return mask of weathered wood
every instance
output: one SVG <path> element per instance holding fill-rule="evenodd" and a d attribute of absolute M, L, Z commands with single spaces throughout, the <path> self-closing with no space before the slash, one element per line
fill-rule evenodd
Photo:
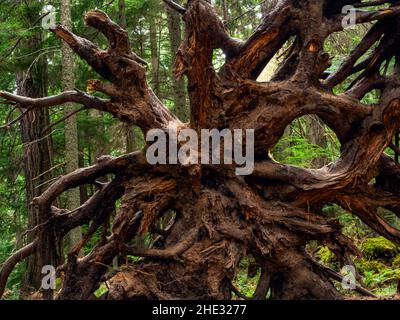
<path fill-rule="evenodd" d="M 358 253 L 350 239 L 341 234 L 339 222 L 325 216 L 321 209 L 326 203 L 336 203 L 356 215 L 378 233 L 400 244 L 400 232 L 377 215 L 377 208 L 382 207 L 400 216 L 400 166 L 384 153 L 400 126 L 400 62 L 397 50 L 399 43 L 399 7 L 379 4 L 384 10 L 357 13 L 357 23 L 370 22 L 375 24 L 338 70 L 327 76 L 330 58 L 323 50 L 323 43 L 332 32 L 341 31 L 342 6 L 348 4 L 368 5 L 355 0 L 284 0 L 273 10 L 266 12 L 262 23 L 251 37 L 242 41 L 231 38 L 208 0 L 189 0 L 185 8 L 171 1 L 164 1 L 183 16 L 186 27 L 185 37 L 177 54 L 175 73 L 177 77 L 188 76 L 191 122 L 185 125 L 159 100 L 147 84 L 143 60 L 130 50 L 128 34 L 100 11 L 87 12 L 85 22 L 101 32 L 109 39 L 110 47 L 104 50 L 58 25 L 53 32 L 64 41 L 102 77 L 108 81 L 90 80 L 87 90 L 104 92 L 110 100 L 102 100 L 81 91 L 67 92 L 55 97 L 31 99 L 4 92 L 0 93 L 5 99 L 33 108 L 49 107 L 69 101 L 110 113 L 122 121 L 139 126 L 144 133 L 153 128 L 191 128 L 198 130 L 205 128 L 254 129 L 256 160 L 254 174 L 245 178 L 236 176 L 231 166 L 192 165 L 150 166 L 141 152 L 117 158 L 102 158 L 97 165 L 64 176 L 36 199 L 35 203 L 51 212 L 51 224 L 41 232 L 54 232 L 61 237 L 72 228 L 91 221 L 90 231 L 84 241 L 88 240 L 110 215 L 117 200 L 122 198 L 121 209 L 114 219 L 113 225 L 86 257 L 77 260 L 75 252 L 71 252 L 68 262 L 59 269 L 64 272 L 63 288 L 57 295 L 58 299 L 90 299 L 102 280 L 107 280 L 110 287 L 106 299 L 230 299 L 232 289 L 231 283 L 241 258 L 250 253 L 263 268 L 263 275 L 254 297 L 262 299 L 271 288 L 271 299 L 341 299 L 325 269 L 316 267 L 303 248 L 310 240 L 318 240 L 332 250 L 342 264 Z M 316 115 L 335 132 L 342 145 L 340 157 L 337 161 L 318 169 L 306 169 L 278 163 L 270 159 L 268 152 L 278 143 L 288 125 L 297 118 L 307 114 Z M 51 207 L 53 200 L 66 190 L 87 183 L 95 183 L 100 189 L 83 206 L 72 212 Z M 290 37 L 295 38 L 285 60 L 269 82 L 260 83 L 254 80 Z M 112 275 L 105 274 L 114 257 L 122 253 L 142 256 L 140 262 Z M 158 235 L 153 248 L 132 247 L 130 241 L 146 232 Z M 212 53 L 218 47 L 226 54 L 226 63 L 218 73 L 212 67 Z M 335 95 L 332 89 L 356 72 L 361 72 L 345 94 Z M 377 87 L 381 90 L 380 102 L 374 104 L 362 103 L 363 96 Z M 172 211 L 176 216 L 166 230 L 159 230 L 158 220 Z M 394 71 L 388 75 L 379 74 L 382 64 L 395 59 Z M 106 185 L 98 184 L 95 179 L 110 173 L 115 174 L 114 180 Z M 371 56 L 356 64 L 370 48 L 374 48 Z"/>

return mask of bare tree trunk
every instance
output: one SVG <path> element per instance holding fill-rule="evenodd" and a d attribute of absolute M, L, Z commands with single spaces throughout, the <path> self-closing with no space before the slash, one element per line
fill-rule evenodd
<path fill-rule="evenodd" d="M 311 143 L 320 147 L 325 150 L 327 146 L 327 139 L 324 124 L 319 118 L 314 116 L 315 117 L 307 117 L 307 124 L 309 127 L 309 139 Z M 326 155 L 322 155 L 314 158 L 311 164 L 313 168 L 320 168 L 328 163 L 328 159 Z"/>
<path fill-rule="evenodd" d="M 89 198 L 88 186 L 87 185 L 83 185 L 79 187 L 80 195 L 80 203 L 85 203 Z M 79 151 L 79 167 L 81 168 L 85 167 L 84 150 L 84 145 Z"/>
<path fill-rule="evenodd" d="M 42 109 L 35 109 L 26 113 L 22 118 L 20 122 L 22 142 L 24 145 L 24 170 L 26 189 L 26 197 L 28 212 L 28 231 L 27 238 L 28 244 L 40 235 L 38 231 L 34 231 L 36 227 L 47 220 L 48 216 L 46 212 L 38 211 L 32 203 L 34 199 L 45 191 L 48 186 L 48 182 L 51 178 L 51 157 L 50 153 L 51 147 L 51 138 L 45 135 L 43 131 L 49 123 L 49 111 Z M 21 290 L 22 295 L 28 295 L 33 291 L 40 289 L 42 275 L 41 270 L 44 265 L 55 264 L 56 254 L 52 245 L 55 241 L 45 244 L 49 239 L 48 235 L 39 236 L 42 248 L 28 258 L 27 269 Z M 16 74 L 17 93 L 35 98 L 42 97 L 47 95 L 47 68 L 44 59 L 39 58 L 35 64 L 27 71 L 21 71 Z M 34 51 L 40 47 L 41 39 L 41 34 L 35 34 L 31 39 L 24 44 L 29 50 Z"/>
<path fill-rule="evenodd" d="M 38 216 L 38 213 L 32 204 L 33 199 L 41 194 L 47 187 L 46 182 L 50 180 L 51 174 L 47 171 L 51 168 L 49 148 L 49 140 L 43 137 L 43 130 L 48 124 L 48 111 L 43 110 L 33 110 L 27 113 L 20 121 L 21 127 L 22 141 L 24 145 L 24 171 L 26 182 L 26 195 L 28 211 L 28 229 L 33 230 L 36 226 L 45 221 L 46 217 L 42 214 Z M 44 249 L 37 252 L 28 259 L 27 271 L 22 290 L 23 295 L 27 294 L 32 290 L 38 290 L 40 286 L 42 277 L 41 268 L 48 263 L 44 260 L 45 254 Z M 31 97 L 41 97 L 47 93 L 43 91 L 43 79 L 32 77 L 32 73 L 20 72 L 17 75 L 17 93 Z M 33 241 L 37 236 L 37 232 L 29 232 L 27 236 L 28 243 Z"/>
<path fill-rule="evenodd" d="M 227 22 L 228 20 L 228 8 L 226 2 L 226 0 L 221 0 L 221 5 L 222 9 L 223 17 L 224 22 Z"/>
<path fill-rule="evenodd" d="M 65 105 L 64 114 L 69 117 L 65 121 L 65 152 L 66 172 L 69 173 L 79 168 L 79 158 L 78 137 L 78 133 L 76 115 L 69 115 L 74 112 L 76 105 L 69 103 Z M 62 42 L 62 82 L 64 90 L 74 90 L 75 87 L 73 53 L 69 46 Z M 71 12 L 71 5 L 70 0 L 61 0 L 61 23 L 70 30 L 72 29 Z M 73 210 L 80 206 L 80 192 L 78 188 L 75 188 L 68 191 L 66 203 L 66 209 Z M 82 239 L 81 227 L 74 228 L 76 229 L 71 230 L 68 236 L 69 243 L 68 244 L 69 250 L 76 246 Z"/>
<path fill-rule="evenodd" d="M 151 77 L 151 81 L 153 90 L 158 97 L 160 93 L 159 72 L 159 63 L 158 40 L 158 36 L 157 29 L 156 18 L 152 17 L 150 21 L 150 27 L 149 25 L 150 33 L 150 40 L 151 62 L 151 71 L 152 69 Z"/>
<path fill-rule="evenodd" d="M 189 108 L 187 102 L 185 86 L 185 82 L 183 78 L 177 79 L 173 75 L 173 82 L 172 87 L 175 110 L 176 115 L 183 121 L 187 121 L 190 117 L 189 112 Z M 180 44 L 182 40 L 181 27 L 181 16 L 175 11 L 167 7 L 168 25 L 170 41 L 172 67 L 174 65 L 174 61 L 179 48 Z"/>
<path fill-rule="evenodd" d="M 126 5 L 125 0 L 119 0 L 118 2 L 119 8 L 119 12 L 118 10 L 119 16 L 118 14 L 119 20 L 119 24 L 122 28 L 126 29 L 127 25 L 126 12 Z"/>

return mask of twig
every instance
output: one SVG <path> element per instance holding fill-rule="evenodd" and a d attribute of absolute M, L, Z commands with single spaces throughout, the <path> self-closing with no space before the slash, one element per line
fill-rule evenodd
<path fill-rule="evenodd" d="M 183 7 L 175 2 L 171 0 L 163 0 L 165 4 L 169 6 L 172 9 L 176 11 L 181 14 L 185 14 L 186 12 L 186 8 Z"/>
<path fill-rule="evenodd" d="M 53 123 L 48 125 L 47 127 L 43 129 L 42 134 L 48 133 L 47 132 L 48 130 L 62 122 L 63 122 L 71 117 L 76 114 L 84 110 L 85 110 L 89 109 L 85 106 L 83 108 L 77 109 L 60 119 Z"/>
<path fill-rule="evenodd" d="M 0 129 L 7 129 L 11 127 L 13 125 L 21 120 L 30 110 L 28 110 L 30 109 L 26 110 L 19 116 L 15 119 L 2 126 L 0 126 Z"/>
<path fill-rule="evenodd" d="M 2 267 L 0 271 L 0 299 L 4 293 L 4 292 L 8 278 L 12 270 L 14 269 L 15 265 L 32 254 L 36 248 L 38 241 L 36 238 L 34 241 L 22 248 L 16 252 L 9 258 L 6 260 Z"/>
<path fill-rule="evenodd" d="M 6 58 L 10 56 L 19 44 L 22 41 L 23 37 L 20 37 L 10 51 L 4 58 Z M 34 26 L 40 21 L 48 15 L 51 13 L 49 12 L 46 13 L 41 16 L 33 23 L 32 27 Z"/>
<path fill-rule="evenodd" d="M 32 181 L 34 181 L 45 175 L 50 172 L 58 168 L 66 165 L 65 161 L 64 163 L 56 164 L 58 165 L 54 166 L 51 168 L 40 174 L 32 179 Z"/>

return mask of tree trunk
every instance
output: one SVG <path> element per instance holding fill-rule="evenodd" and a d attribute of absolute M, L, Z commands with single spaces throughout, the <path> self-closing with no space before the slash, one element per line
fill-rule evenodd
<path fill-rule="evenodd" d="M 126 12 L 126 5 L 125 0 L 120 0 L 118 1 L 119 9 L 118 14 L 119 20 L 119 24 L 122 28 L 126 29 L 127 25 Z"/>
<path fill-rule="evenodd" d="M 26 197 L 28 212 L 28 230 L 33 230 L 39 225 L 47 220 L 47 213 L 39 211 L 32 205 L 33 199 L 40 195 L 45 191 L 52 176 L 50 171 L 51 165 L 51 159 L 50 155 L 51 145 L 51 138 L 47 136 L 43 131 L 49 123 L 49 113 L 48 109 L 35 109 L 28 112 L 22 117 L 20 122 L 22 142 L 24 146 L 24 172 L 26 184 Z M 44 265 L 55 265 L 56 259 L 55 249 L 52 245 L 53 241 L 46 243 L 50 238 L 46 235 L 40 236 L 39 231 L 30 231 L 27 235 L 28 244 L 39 236 L 41 244 L 41 248 L 28 258 L 26 275 L 21 290 L 22 296 L 28 295 L 34 290 L 38 290 L 41 285 L 41 281 L 43 276 L 41 272 Z M 21 71 L 16 74 L 17 93 L 23 95 L 34 98 L 47 96 L 47 68 L 44 59 L 40 58 L 28 71 Z M 30 51 L 34 51 L 41 47 L 41 38 L 40 34 L 35 34 L 31 39 L 24 44 Z"/>
<path fill-rule="evenodd" d="M 48 124 L 48 110 L 42 109 L 29 111 L 22 119 L 20 123 L 21 127 L 22 141 L 24 145 L 24 171 L 26 182 L 26 195 L 28 211 L 28 229 L 32 230 L 38 225 L 46 220 L 45 214 L 37 212 L 35 208 L 31 204 L 34 198 L 43 193 L 46 188 L 46 184 L 51 178 L 51 174 L 48 170 L 51 168 L 49 148 L 49 139 L 43 137 L 43 130 Z M 22 291 L 23 296 L 30 291 L 40 289 L 42 276 L 41 272 L 43 265 L 52 264 L 46 258 L 46 248 L 41 249 L 43 250 L 38 251 L 28 259 L 27 270 Z M 46 94 L 43 90 L 43 79 L 37 78 L 33 78 L 31 73 L 19 72 L 17 75 L 17 93 L 31 97 L 40 97 Z M 28 243 L 33 241 L 37 236 L 37 232 L 29 232 L 27 236 Z"/>
<path fill-rule="evenodd" d="M 150 21 L 150 27 L 149 25 L 150 35 L 150 40 L 151 62 L 151 81 L 153 90 L 158 97 L 160 93 L 159 72 L 159 64 L 158 39 L 157 25 L 156 18 L 152 17 Z"/>
<path fill-rule="evenodd" d="M 221 0 L 221 5 L 222 9 L 223 17 L 224 22 L 228 22 L 228 8 L 226 2 L 226 0 Z"/>
<path fill-rule="evenodd" d="M 309 131 L 309 135 L 310 141 L 311 143 L 320 147 L 325 150 L 327 146 L 327 141 L 325 129 L 323 122 L 322 123 L 318 117 L 309 117 L 308 119 Z M 325 165 L 328 164 L 328 160 L 327 156 L 323 155 L 324 156 L 319 156 L 314 158 L 312 162 L 312 167 L 315 168 L 320 168 Z"/>
<path fill-rule="evenodd" d="M 78 130 L 77 125 L 76 114 L 70 115 L 75 111 L 76 107 L 74 104 L 69 103 L 64 105 L 64 113 L 67 118 L 65 121 L 65 153 L 66 171 L 67 173 L 75 171 L 79 168 Z M 61 44 L 62 56 L 62 85 L 64 90 L 74 90 L 75 86 L 74 71 L 74 56 L 72 51 L 67 44 L 63 43 Z M 71 5 L 70 0 L 61 0 L 61 23 L 70 30 L 72 29 L 71 12 Z M 65 207 L 70 210 L 74 210 L 80 206 L 80 192 L 78 188 L 75 188 L 68 191 Z M 68 233 L 68 250 L 70 250 L 80 243 L 82 239 L 81 227 L 77 227 Z"/>
<path fill-rule="evenodd" d="M 95 165 L 64 175 L 34 202 L 54 216 L 52 228 L 43 232 L 61 237 L 70 230 L 90 222 L 90 227 L 79 247 L 84 246 L 109 218 L 119 200 L 118 212 L 114 219 L 110 236 L 103 235 L 91 252 L 80 260 L 74 251 L 65 266 L 62 288 L 57 295 L 57 299 L 92 299 L 101 282 L 108 281 L 109 289 L 104 299 L 229 299 L 234 289 L 232 283 L 244 255 L 252 255 L 263 270 L 255 297 L 263 298 L 270 289 L 272 299 L 343 299 L 342 294 L 336 290 L 333 280 L 340 281 L 343 277 L 315 261 L 305 249 L 309 241 L 318 241 L 331 249 L 342 267 L 359 253 L 351 240 L 342 234 L 340 222 L 325 214 L 323 206 L 334 203 L 358 217 L 374 231 L 400 245 L 400 232 L 377 213 L 379 208 L 385 208 L 400 217 L 400 167 L 385 152 L 400 126 L 400 65 L 397 52 L 400 41 L 400 8 L 395 5 L 390 9 L 357 13 L 356 24 L 374 22 L 370 31 L 336 71 L 325 77 L 331 58 L 324 50 L 324 43 L 331 33 L 343 31 L 341 7 L 355 0 L 280 0 L 275 10 L 267 14 L 254 34 L 242 42 L 231 38 L 209 0 L 190 0 L 185 7 L 166 0 L 169 6 L 184 16 L 186 32 L 175 61 L 175 76 L 187 76 L 191 119 L 185 124 L 164 105 L 146 81 L 146 63 L 131 50 L 127 33 L 101 11 L 91 11 L 85 14 L 86 25 L 96 28 L 108 39 L 109 49 L 104 50 L 59 26 L 52 31 L 62 39 L 105 80 L 89 80 L 88 89 L 106 94 L 107 100 L 77 90 L 45 99 L 32 99 L 2 91 L 0 96 L 8 100 L 41 108 L 73 102 L 110 114 L 122 121 L 137 125 L 145 135 L 155 128 L 166 134 L 167 145 L 173 145 L 175 132 L 185 134 L 191 129 L 199 136 L 202 129 L 253 130 L 254 153 L 249 154 L 248 161 L 254 154 L 254 170 L 245 177 L 236 175 L 239 161 L 217 165 L 202 162 L 176 163 L 152 165 L 146 154 L 154 146 L 149 144 L 145 150 L 117 157 L 101 157 Z M 341 144 L 341 154 L 336 162 L 319 169 L 310 169 L 287 165 L 272 160 L 269 155 L 291 123 L 304 115 L 316 115 L 335 133 Z M 99 190 L 75 212 L 50 206 L 59 195 L 82 184 L 94 184 Z M 255 82 L 264 68 L 291 37 L 295 38 L 285 60 L 269 82 Z M 141 257 L 140 261 L 128 265 L 116 274 L 106 272 L 117 255 Z M 36 249 L 33 243 L 4 264 L 7 270 Z M 218 70 L 213 69 L 212 58 L 215 49 L 222 49 L 226 58 L 225 65 Z M 363 102 L 364 95 L 378 87 L 381 93 L 379 102 L 372 105 Z M 393 59 L 397 62 L 390 77 L 379 74 L 383 64 Z M 144 234 L 152 237 L 153 243 L 147 247 L 131 245 Z M 334 87 L 354 78 L 356 72 L 357 77 L 343 94 L 335 94 Z M 160 231 L 159 219 L 171 213 L 175 213 L 166 227 Z M 97 183 L 97 179 L 112 174 L 113 180 L 106 184 Z M 190 148 L 194 155 L 200 155 L 194 142 Z M 371 57 L 355 65 L 371 49 Z M 159 155 L 175 152 L 159 149 Z M 250 139 L 241 148 L 253 146 Z M 4 275 L 0 272 L 0 289 Z M 179 147 L 190 147 L 181 141 Z"/>
<path fill-rule="evenodd" d="M 189 113 L 189 109 L 187 104 L 186 97 L 185 83 L 183 78 L 177 79 L 173 76 L 172 90 L 173 94 L 174 104 L 174 110 L 179 119 L 183 121 L 187 121 L 190 117 Z M 168 22 L 168 26 L 170 42 L 171 53 L 172 61 L 174 61 L 177 53 L 179 49 L 180 44 L 182 40 L 181 31 L 181 18 L 179 14 L 175 11 L 167 7 Z"/>

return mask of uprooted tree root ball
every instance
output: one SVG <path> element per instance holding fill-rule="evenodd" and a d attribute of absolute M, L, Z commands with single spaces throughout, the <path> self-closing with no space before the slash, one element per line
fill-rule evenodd
<path fill-rule="evenodd" d="M 65 92 L 56 96 L 34 99 L 5 92 L 0 93 L 3 98 L 18 103 L 24 108 L 45 108 L 71 102 L 111 114 L 123 122 L 139 126 L 145 135 L 150 129 L 186 128 L 255 129 L 255 169 L 250 176 L 236 176 L 233 166 L 191 165 L 148 165 L 144 151 L 117 157 L 101 157 L 96 165 L 63 176 L 33 201 L 39 221 L 36 239 L 10 257 L 3 266 L 0 276 L 0 296 L 13 266 L 35 252 L 40 252 L 41 265 L 56 265 L 62 280 L 62 289 L 54 295 L 56 299 L 91 299 L 102 282 L 107 281 L 109 288 L 103 299 L 230 299 L 237 290 L 232 284 L 242 256 L 252 255 L 262 272 L 253 298 L 264 299 L 270 289 L 272 299 L 342 299 L 333 282 L 343 279 L 340 274 L 318 263 L 306 251 L 304 246 L 312 240 L 317 240 L 333 252 L 341 265 L 352 265 L 353 257 L 359 254 L 349 238 L 343 235 L 338 221 L 326 216 L 321 208 L 328 203 L 336 204 L 357 216 L 376 233 L 400 245 L 400 232 L 378 215 L 378 208 L 385 208 L 400 217 L 400 166 L 384 152 L 387 147 L 393 147 L 392 140 L 400 125 L 400 5 L 395 0 L 386 10 L 357 12 L 356 23 L 369 23 L 370 29 L 336 72 L 327 74 L 331 59 L 323 50 L 324 41 L 333 33 L 343 31 L 341 7 L 347 4 L 363 7 L 362 1 L 338 0 L 283 0 L 268 14 L 253 35 L 244 42 L 230 37 L 208 0 L 189 0 L 186 8 L 169 1 L 165 1 L 182 15 L 186 28 L 185 38 L 180 47 L 175 64 L 175 77 L 187 76 L 191 114 L 190 123 L 182 123 L 157 97 L 146 82 L 145 62 L 131 50 L 127 33 L 100 10 L 85 14 L 85 23 L 103 33 L 110 43 L 106 51 L 59 25 L 51 31 L 68 44 L 103 80 L 89 80 L 88 92 L 101 92 L 109 98 L 103 99 L 79 90 Z M 278 142 L 289 124 L 303 115 L 316 115 L 335 132 L 342 145 L 340 159 L 319 169 L 307 169 L 278 163 L 269 157 L 269 152 Z M 71 212 L 54 206 L 56 198 L 64 192 L 83 184 L 96 184 L 99 190 L 82 206 Z M 66 263 L 60 264 L 59 243 L 69 231 L 84 224 L 91 224 L 81 243 L 70 252 Z M 293 37 L 285 59 L 269 82 L 256 82 L 257 77 L 278 51 Z M 144 257 L 141 261 L 113 274 L 108 272 L 114 258 L 125 255 Z M 148 232 L 159 236 L 149 249 L 131 246 L 132 239 Z M 105 232 L 91 252 L 82 258 L 77 254 L 101 227 Z M 218 73 L 212 66 L 212 52 L 221 48 L 227 58 Z M 357 78 L 344 94 L 336 95 L 332 89 L 357 72 Z M 376 105 L 361 102 L 367 92 L 380 89 L 380 101 Z M 164 231 L 156 227 L 158 219 L 172 211 L 176 213 Z M 394 58 L 396 62 L 392 73 L 382 76 L 380 67 Z M 99 184 L 96 180 L 111 173 L 113 180 L 106 184 Z M 122 203 L 116 217 L 112 216 L 119 199 Z M 359 293 L 373 295 L 368 291 L 357 285 Z M 368 49 L 373 53 L 361 61 Z M 44 298 L 51 298 L 51 293 L 43 292 Z"/>

